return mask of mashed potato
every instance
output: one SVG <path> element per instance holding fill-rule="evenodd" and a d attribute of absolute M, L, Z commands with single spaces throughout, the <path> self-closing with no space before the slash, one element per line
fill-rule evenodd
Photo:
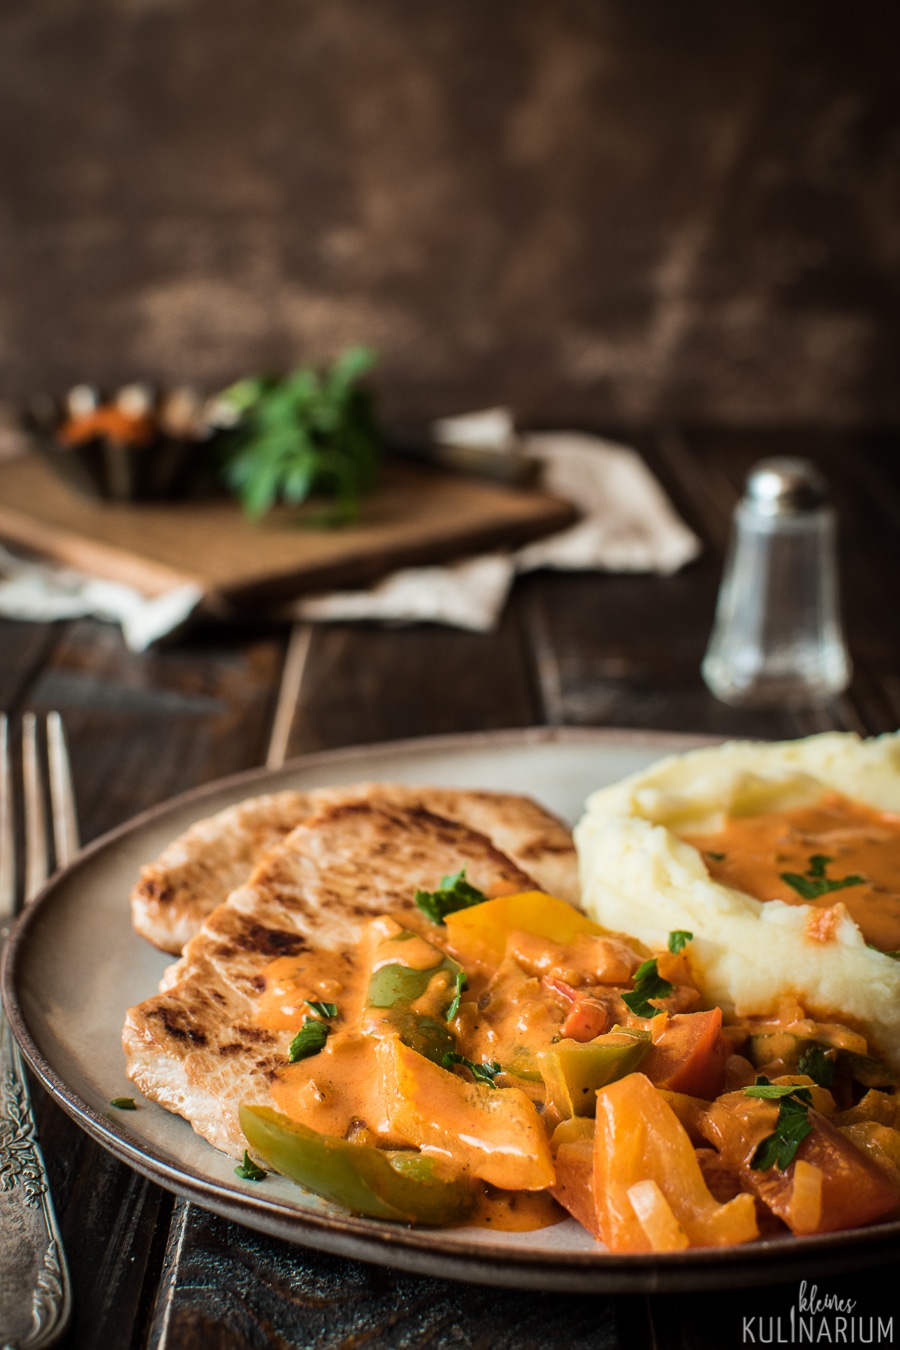
<path fill-rule="evenodd" d="M 701 853 L 681 836 L 711 835 L 729 818 L 803 807 L 833 793 L 884 812 L 900 813 L 900 733 L 865 742 L 851 734 L 829 733 L 799 741 L 783 743 L 729 743 L 667 758 L 650 769 L 592 795 L 576 831 L 585 910 L 604 927 L 633 935 L 652 947 L 664 947 L 670 930 L 692 931 L 691 955 L 708 999 L 741 1016 L 773 1015 L 781 998 L 792 995 L 816 1018 L 843 1021 L 866 1035 L 873 1051 L 900 1070 L 900 961 L 869 947 L 843 904 L 840 891 L 826 901 L 829 909 L 773 898 L 763 901 L 713 879 Z"/>

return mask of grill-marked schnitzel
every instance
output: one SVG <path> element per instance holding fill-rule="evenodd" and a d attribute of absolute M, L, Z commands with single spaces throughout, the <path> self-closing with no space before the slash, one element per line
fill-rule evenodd
<path fill-rule="evenodd" d="M 212 911 L 243 883 L 268 851 L 319 809 L 346 801 L 362 801 L 402 808 L 418 806 L 483 834 L 532 876 L 541 888 L 577 905 L 579 893 L 576 855 L 569 830 L 560 820 L 528 797 L 507 793 L 383 784 L 363 784 L 349 787 L 319 789 L 309 792 L 290 791 L 248 799 L 196 824 L 169 845 L 155 862 L 144 867 L 131 896 L 133 924 L 138 933 L 163 950 L 178 955 Z"/>

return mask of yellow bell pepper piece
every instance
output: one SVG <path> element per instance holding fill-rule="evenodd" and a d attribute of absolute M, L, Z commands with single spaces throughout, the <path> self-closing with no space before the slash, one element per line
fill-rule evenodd
<path fill-rule="evenodd" d="M 503 959 L 509 934 L 515 931 L 524 932 L 562 944 L 572 943 L 580 933 L 602 935 L 604 930 L 566 902 L 539 891 L 530 891 L 502 897 L 447 915 L 445 923 L 450 946 L 462 959 L 464 965 L 469 962 L 496 968 Z"/>

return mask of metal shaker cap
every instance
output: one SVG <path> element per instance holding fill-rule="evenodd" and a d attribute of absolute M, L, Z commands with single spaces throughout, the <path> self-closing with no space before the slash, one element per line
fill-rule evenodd
<path fill-rule="evenodd" d="M 827 500 L 827 487 L 824 478 L 810 461 L 797 457 L 773 457 L 759 462 L 749 473 L 745 489 L 745 502 L 762 515 L 771 516 L 795 515 L 821 508 Z"/>

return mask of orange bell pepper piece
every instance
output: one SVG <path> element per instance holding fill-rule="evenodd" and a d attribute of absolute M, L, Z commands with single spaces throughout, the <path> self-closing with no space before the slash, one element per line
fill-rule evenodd
<path fill-rule="evenodd" d="M 532 1100 L 519 1088 L 495 1088 L 469 1082 L 424 1058 L 398 1040 L 386 1039 L 377 1042 L 376 1055 L 382 1067 L 386 1104 L 392 1131 L 412 1145 L 446 1154 L 459 1167 L 498 1187 L 515 1190 L 542 1190 L 553 1184 L 555 1176 L 549 1141 Z"/>
<path fill-rule="evenodd" d="M 684 1244 L 678 1231 L 680 1227 L 691 1246 L 725 1245 L 750 1241 L 758 1235 L 753 1196 L 744 1193 L 721 1205 L 708 1191 L 691 1140 L 673 1111 L 643 1073 L 634 1073 L 598 1091 L 593 1176 L 598 1229 L 611 1252 L 670 1250 Z M 657 1189 L 642 1187 L 631 1196 L 631 1189 L 646 1181 L 654 1182 Z"/>

